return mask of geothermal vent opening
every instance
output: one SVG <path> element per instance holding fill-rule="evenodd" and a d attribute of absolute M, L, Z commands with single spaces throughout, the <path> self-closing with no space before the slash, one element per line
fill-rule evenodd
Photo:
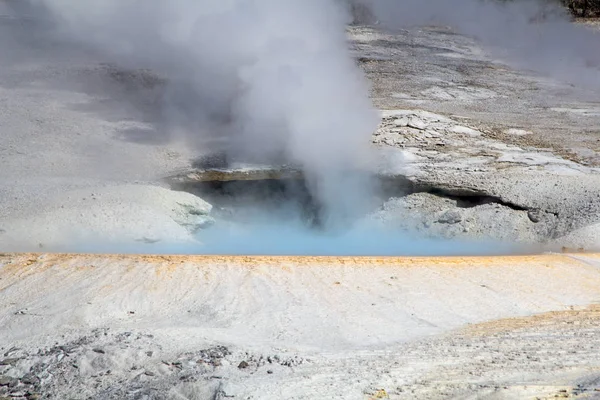
<path fill-rule="evenodd" d="M 424 193 L 447 198 L 465 209 L 492 203 L 493 199 L 475 194 L 457 196 L 432 187 L 418 186 L 403 176 L 371 176 L 372 199 L 362 213 L 350 216 L 341 223 L 331 224 L 323 205 L 311 194 L 310 185 L 300 170 L 289 166 L 265 166 L 244 164 L 215 166 L 198 163 L 192 171 L 170 178 L 171 187 L 176 190 L 185 191 L 201 197 L 213 205 L 211 215 L 213 222 L 195 233 L 201 244 L 191 252 L 202 254 L 249 255 L 367 256 L 389 256 L 472 255 L 505 254 L 518 252 L 514 245 L 506 243 L 441 238 L 426 231 L 415 231 L 398 224 L 384 216 L 388 202 L 415 193 Z"/>

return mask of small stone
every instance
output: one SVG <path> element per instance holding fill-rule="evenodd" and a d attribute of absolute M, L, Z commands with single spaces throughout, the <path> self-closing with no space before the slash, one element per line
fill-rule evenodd
<path fill-rule="evenodd" d="M 0 376 L 0 387 L 5 386 L 11 387 L 16 386 L 15 383 L 16 383 L 16 379 L 6 376 Z"/>
<path fill-rule="evenodd" d="M 21 359 L 17 358 L 6 358 L 1 360 L 0 361 L 0 366 L 10 365 L 13 366 Z"/>
<path fill-rule="evenodd" d="M 269 374 L 273 374 L 273 371 L 271 370 L 267 370 L 268 375 Z"/>
<path fill-rule="evenodd" d="M 20 379 L 22 383 L 26 384 L 27 385 L 34 385 L 38 383 L 39 382 L 39 378 L 36 376 L 32 374 L 26 374 Z"/>
<path fill-rule="evenodd" d="M 475 130 L 464 126 L 458 126 L 458 125 L 451 128 L 451 132 L 464 135 L 474 137 L 483 135 L 481 133 L 481 132 Z"/>
<path fill-rule="evenodd" d="M 408 122 L 407 126 L 418 130 L 425 130 L 427 127 L 427 123 L 417 118 L 411 118 Z"/>
<path fill-rule="evenodd" d="M 7 357 L 11 355 L 11 354 L 20 350 L 22 350 L 21 348 L 17 347 L 12 347 L 4 353 L 4 356 Z"/>
<path fill-rule="evenodd" d="M 38 400 L 42 398 L 40 394 L 34 393 L 28 393 L 26 396 L 28 400 Z"/>
<path fill-rule="evenodd" d="M 190 229 L 194 232 L 195 232 L 201 229 L 205 229 L 210 227 L 214 225 L 216 221 L 212 218 L 208 216 L 196 216 L 193 221 L 190 225 Z"/>
<path fill-rule="evenodd" d="M 146 375 L 151 377 L 155 376 L 155 373 L 146 370 L 144 373 Z"/>
<path fill-rule="evenodd" d="M 62 346 L 58 346 L 58 350 L 59 349 L 63 352 L 68 354 L 72 352 L 76 349 L 76 346 L 74 345 L 60 345 Z"/>
<path fill-rule="evenodd" d="M 462 217 L 461 213 L 457 210 L 448 210 L 444 212 L 438 217 L 437 222 L 441 223 L 450 224 L 454 224 L 458 223 L 462 221 Z"/>
<path fill-rule="evenodd" d="M 153 351 L 147 351 L 146 354 L 148 357 L 152 357 L 153 355 Z"/>
<path fill-rule="evenodd" d="M 377 389 L 373 394 L 373 399 L 389 399 L 389 396 L 387 392 L 383 389 Z"/>
<path fill-rule="evenodd" d="M 401 118 L 394 120 L 394 125 L 401 127 L 405 127 L 408 126 L 409 121 L 408 118 L 404 117 L 402 118 Z"/>
<path fill-rule="evenodd" d="M 527 214 L 529 219 L 534 223 L 537 223 L 541 221 L 542 217 L 542 211 L 538 209 L 534 209 L 536 210 L 529 210 Z"/>
<path fill-rule="evenodd" d="M 20 391 L 15 391 L 10 393 L 10 396 L 14 398 L 23 397 L 25 397 L 25 393 Z"/>
<path fill-rule="evenodd" d="M 240 369 L 244 369 L 249 367 L 249 363 L 245 362 L 247 361 L 243 361 L 239 363 L 238 368 Z"/>
<path fill-rule="evenodd" d="M 143 237 L 139 239 L 136 239 L 136 241 L 141 242 L 147 244 L 154 244 L 160 242 L 160 239 L 156 238 L 148 237 Z"/>
<path fill-rule="evenodd" d="M 92 351 L 96 353 L 103 354 L 105 354 L 105 351 L 103 349 L 99 348 L 93 348 Z"/>

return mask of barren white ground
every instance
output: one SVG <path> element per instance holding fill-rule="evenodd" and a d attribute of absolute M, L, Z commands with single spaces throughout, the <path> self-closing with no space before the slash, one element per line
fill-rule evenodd
<path fill-rule="evenodd" d="M 600 255 L 558 255 L 488 258 L 357 258 L 101 256 L 6 254 L 0 259 L 0 356 L 0 374 L 22 380 L 12 393 L 39 393 L 47 397 L 83 399 L 208 399 L 229 397 L 246 399 L 493 398 L 542 398 L 566 395 L 587 397 L 595 395 L 600 375 L 600 311 L 590 307 L 600 296 Z M 511 317 L 523 317 L 551 311 L 562 311 L 534 318 L 502 320 Z"/>

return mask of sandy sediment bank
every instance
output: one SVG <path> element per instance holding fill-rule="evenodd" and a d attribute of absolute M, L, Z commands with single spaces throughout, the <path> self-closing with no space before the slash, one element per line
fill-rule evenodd
<path fill-rule="evenodd" d="M 233 396 L 273 399 L 368 398 L 458 398 L 475 395 L 519 398 L 571 393 L 594 394 L 594 365 L 598 365 L 593 348 L 599 327 L 596 308 L 588 308 L 600 299 L 600 254 L 548 254 L 532 256 L 481 257 L 339 257 L 213 256 L 171 256 L 5 253 L 0 255 L 0 353 L 0 375 L 13 386 L 0 387 L 0 394 L 29 393 L 66 398 L 123 399 L 179 399 L 203 399 Z"/>
<path fill-rule="evenodd" d="M 422 258 L 406 257 L 167 256 L 26 254 L 4 254 L 0 260 L 2 325 L 3 338 L 28 340 L 57 329 L 94 328 L 105 326 L 169 326 L 171 331 L 183 328 L 195 330 L 201 337 L 247 342 L 335 348 L 380 345 L 446 331 L 466 324 L 588 305 L 600 298 L 600 254 L 551 254 L 534 256 Z M 31 331 L 30 324 L 38 326 L 37 330 Z"/>

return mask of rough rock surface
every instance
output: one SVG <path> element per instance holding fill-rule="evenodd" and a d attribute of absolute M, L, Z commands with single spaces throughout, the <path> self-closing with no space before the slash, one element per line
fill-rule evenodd
<path fill-rule="evenodd" d="M 600 242 L 600 232 L 592 227 L 582 230 L 586 226 L 596 226 L 600 213 L 599 141 L 597 128 L 600 123 L 600 96 L 592 86 L 575 85 L 516 70 L 489 56 L 474 39 L 459 35 L 449 29 L 441 27 L 423 27 L 386 33 L 371 27 L 353 27 L 349 29 L 356 56 L 373 85 L 372 96 L 377 107 L 385 110 L 381 127 L 374 136 L 374 142 L 380 146 L 403 149 L 397 159 L 406 163 L 395 171 L 411 176 L 411 181 L 452 193 L 488 195 L 507 205 L 553 215 L 557 224 L 550 231 L 550 238 L 558 238 L 573 231 L 579 232 L 570 236 L 570 244 L 579 242 L 584 248 L 597 247 Z"/>
<path fill-rule="evenodd" d="M 404 197 L 389 199 L 380 210 L 374 213 L 369 217 L 388 227 L 393 226 L 411 232 L 416 232 L 433 237 L 439 237 L 457 239 L 485 238 L 507 242 L 537 243 L 544 242 L 549 233 L 548 228 L 554 225 L 554 221 L 550 220 L 545 223 L 532 223 L 525 210 L 516 210 L 497 203 L 470 204 L 454 199 L 446 198 L 426 193 L 416 193 Z"/>
<path fill-rule="evenodd" d="M 502 220 L 515 224 L 516 232 L 506 235 L 501 226 L 482 225 L 471 232 L 475 235 L 510 238 L 514 240 L 536 240 L 556 239 L 582 227 L 595 224 L 600 218 L 600 169 L 582 165 L 574 161 L 565 159 L 551 152 L 532 148 L 524 148 L 487 137 L 484 132 L 461 124 L 451 118 L 419 110 L 384 111 L 381 125 L 374 137 L 374 143 L 384 148 L 381 174 L 406 178 L 421 190 L 434 190 L 439 193 L 461 197 L 468 203 L 469 197 L 488 198 L 489 202 L 495 202 L 505 211 Z M 593 228 L 581 232 L 581 246 L 591 250 L 600 244 L 599 232 Z M 524 213 L 534 225 L 519 223 Z M 476 218 L 484 222 L 487 217 L 484 212 Z M 420 214 L 419 207 L 413 207 L 412 214 Z M 578 240 L 571 234 L 571 245 Z M 477 207 L 472 211 L 476 214 L 483 209 Z M 529 235 L 530 229 L 536 232 L 533 236 Z"/>

